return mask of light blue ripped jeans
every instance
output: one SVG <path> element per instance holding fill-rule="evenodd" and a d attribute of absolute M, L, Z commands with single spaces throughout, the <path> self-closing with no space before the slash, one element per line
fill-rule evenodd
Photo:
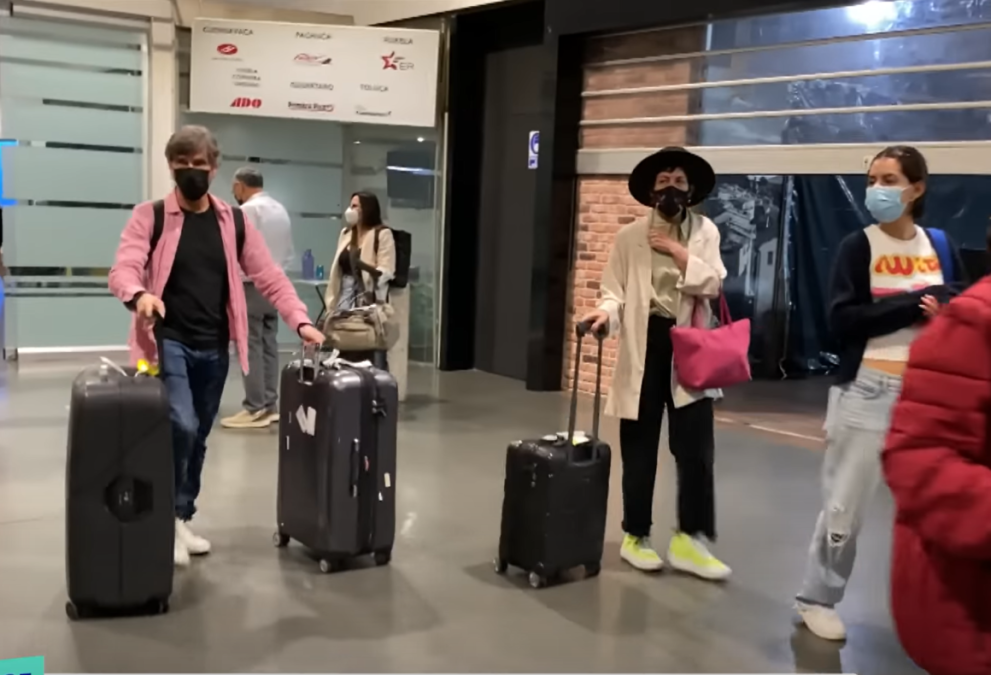
<path fill-rule="evenodd" d="M 825 424 L 827 443 L 822 472 L 823 509 L 819 514 L 809 551 L 802 590 L 796 598 L 800 602 L 832 607 L 842 600 L 855 560 L 857 539 L 865 513 L 881 482 L 881 455 L 893 407 L 900 393 L 902 381 L 900 377 L 862 367 L 854 381 L 831 389 Z"/>

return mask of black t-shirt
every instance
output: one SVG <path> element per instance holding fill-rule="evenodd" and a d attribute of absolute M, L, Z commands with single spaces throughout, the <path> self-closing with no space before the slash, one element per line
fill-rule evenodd
<path fill-rule="evenodd" d="M 174 262 L 162 298 L 166 314 L 162 329 L 162 338 L 174 340 L 194 349 L 227 348 L 230 338 L 227 308 L 230 293 L 226 258 L 217 213 L 212 208 L 202 213 L 184 212 L 184 221 Z"/>

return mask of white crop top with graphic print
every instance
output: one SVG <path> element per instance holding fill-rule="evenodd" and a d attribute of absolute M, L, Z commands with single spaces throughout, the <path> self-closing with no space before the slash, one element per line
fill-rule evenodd
<path fill-rule="evenodd" d="M 916 236 L 909 240 L 902 240 L 889 236 L 876 224 L 865 229 L 870 246 L 871 254 L 870 278 L 872 295 L 875 301 L 891 295 L 916 291 L 935 285 L 943 284 L 943 277 L 938 257 L 928 236 L 921 227 L 916 226 Z M 873 338 L 868 341 L 863 358 L 867 360 L 893 361 L 904 362 L 908 360 L 909 347 L 919 332 L 921 326 L 911 326 L 890 334 Z"/>

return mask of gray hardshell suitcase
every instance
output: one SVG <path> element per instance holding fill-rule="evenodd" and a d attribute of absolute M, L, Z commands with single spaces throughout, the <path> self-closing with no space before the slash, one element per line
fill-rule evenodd
<path fill-rule="evenodd" d="M 330 359 L 324 361 L 303 358 L 292 361 L 283 371 L 280 390 L 279 461 L 276 546 L 285 547 L 293 538 L 320 556 L 320 570 L 325 573 L 338 570 L 345 559 L 371 554 L 379 566 L 389 563 L 395 536 L 395 500 L 398 388 L 393 376 L 377 368 Z"/>
<path fill-rule="evenodd" d="M 173 585 L 174 497 L 171 421 L 167 392 L 160 379 L 139 374 L 134 369 L 122 369 L 108 362 L 85 370 L 73 382 L 70 405 L 66 473 L 66 572 L 69 601 L 65 607 L 69 617 L 77 620 L 105 612 L 166 612 Z"/>

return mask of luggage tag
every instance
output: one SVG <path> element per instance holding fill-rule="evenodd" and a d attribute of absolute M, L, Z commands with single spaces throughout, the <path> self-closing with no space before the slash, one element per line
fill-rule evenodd
<path fill-rule="evenodd" d="M 550 434 L 543 436 L 541 440 L 547 443 L 568 443 L 568 432 L 563 431 L 555 434 Z M 576 431 L 572 440 L 573 445 L 577 446 L 588 442 L 591 440 L 584 431 Z"/>
<path fill-rule="evenodd" d="M 111 368 L 125 378 L 129 377 L 125 370 L 107 357 L 100 357 L 101 364 L 101 375 L 106 376 Z"/>

